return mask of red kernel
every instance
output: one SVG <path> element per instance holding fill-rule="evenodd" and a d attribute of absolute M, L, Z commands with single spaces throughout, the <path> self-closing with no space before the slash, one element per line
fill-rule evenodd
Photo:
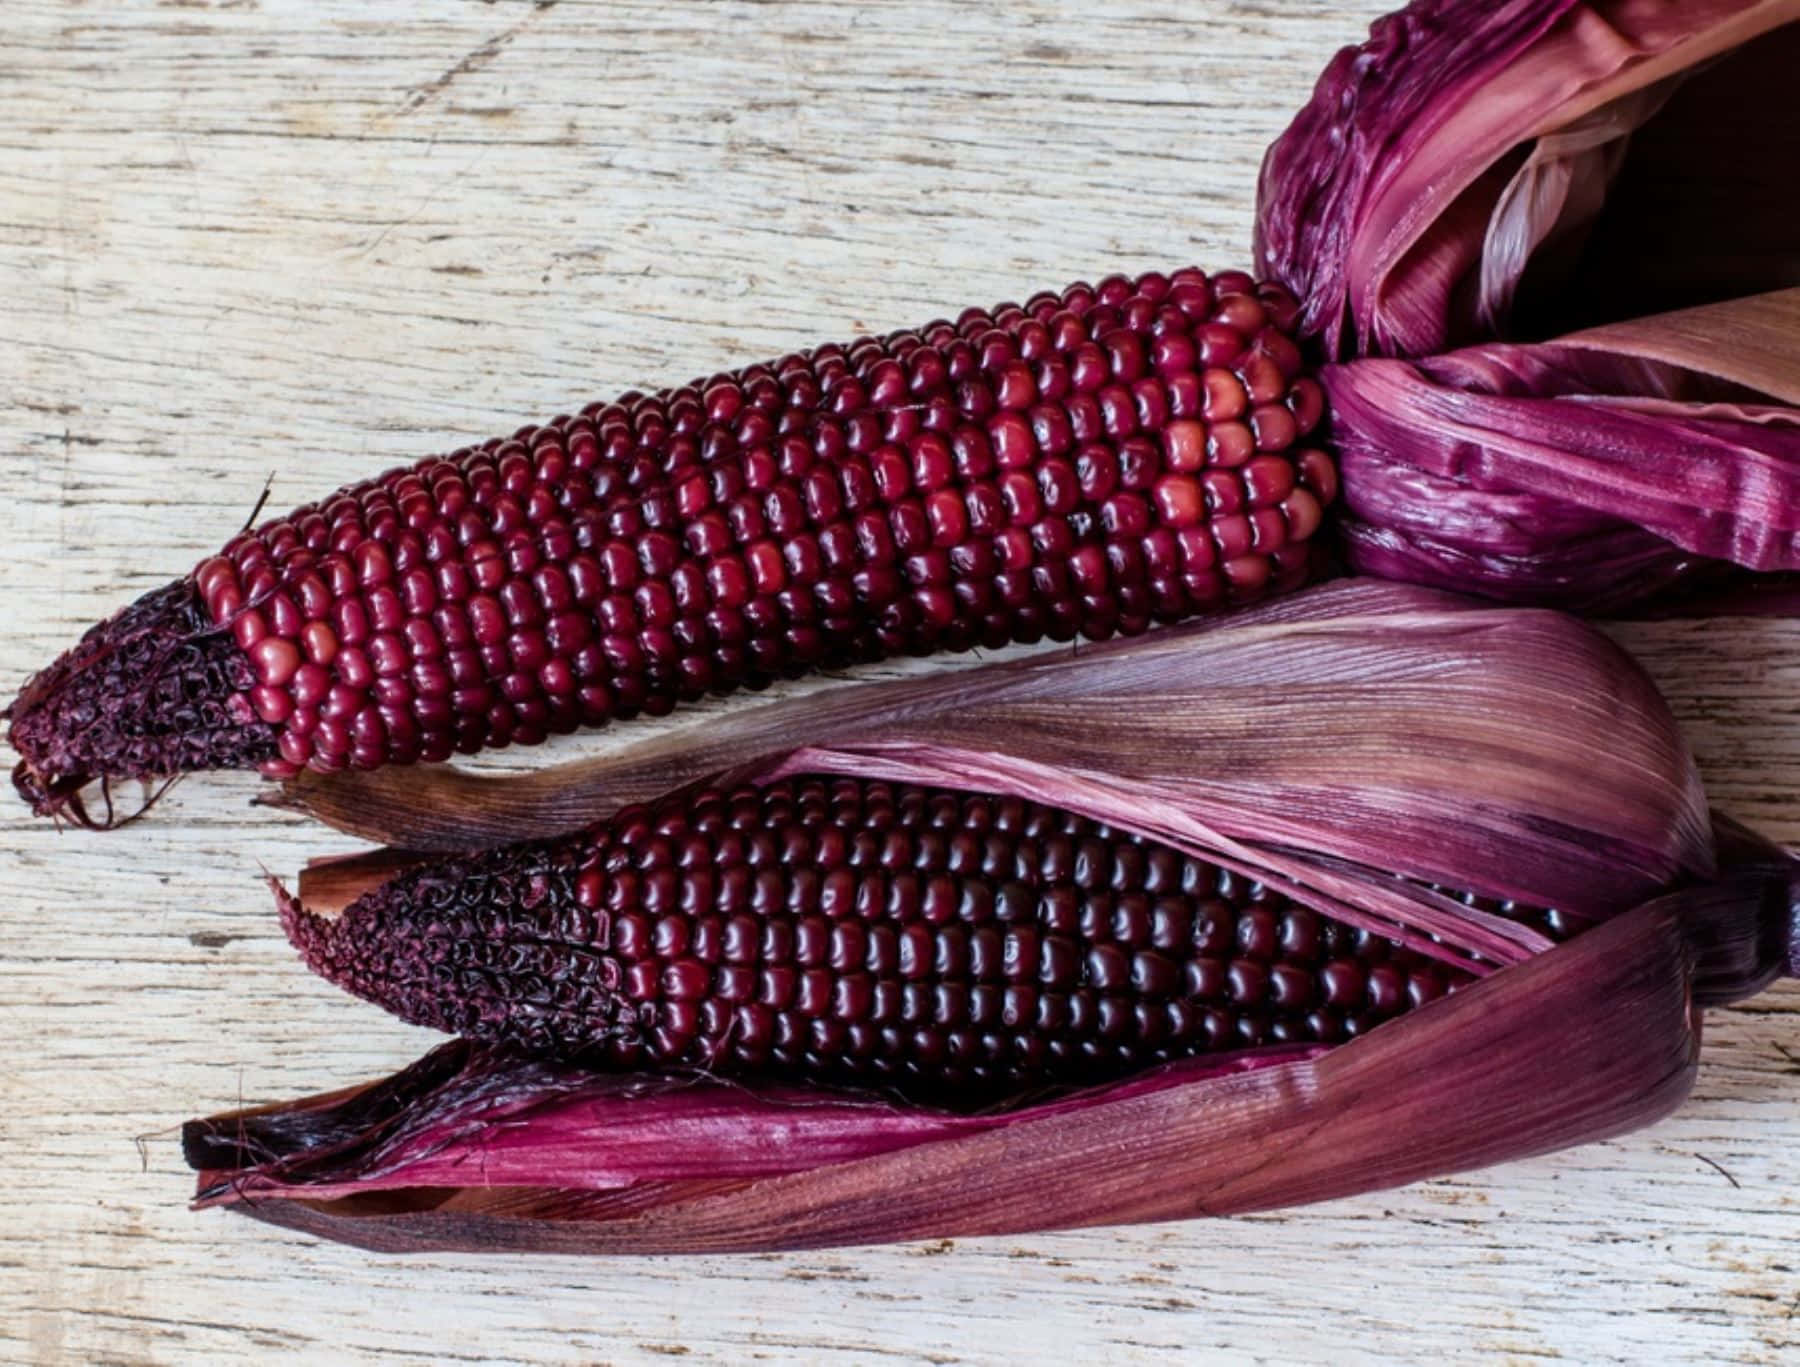
<path fill-rule="evenodd" d="M 1296 488 L 1287 494 L 1279 505 L 1286 522 L 1288 541 L 1304 541 L 1311 537 L 1321 524 L 1323 515 L 1319 499 L 1306 489 Z"/>
<path fill-rule="evenodd" d="M 1156 484 L 1154 495 L 1158 517 L 1165 523 L 1176 528 L 1192 526 L 1203 520 L 1207 510 L 1207 497 L 1198 481 L 1187 475 L 1174 474 L 1165 477 Z"/>
<path fill-rule="evenodd" d="M 1207 429 L 1202 422 L 1191 420 L 1179 420 L 1170 422 L 1162 435 L 1168 467 L 1174 471 L 1182 472 L 1198 470 L 1207 462 Z"/>
<path fill-rule="evenodd" d="M 1247 463 L 1256 452 L 1256 440 L 1250 428 L 1242 422 L 1219 422 L 1210 429 L 1208 441 L 1208 455 L 1211 464 L 1227 468 L 1234 468 Z"/>
<path fill-rule="evenodd" d="M 278 637 L 265 637 L 248 652 L 259 679 L 266 686 L 277 687 L 288 682 L 300 666 L 302 658 L 293 643 Z"/>

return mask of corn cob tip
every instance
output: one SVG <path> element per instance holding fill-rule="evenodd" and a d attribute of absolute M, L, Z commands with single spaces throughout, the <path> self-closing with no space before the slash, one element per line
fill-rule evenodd
<path fill-rule="evenodd" d="M 547 866 L 541 868 L 530 847 L 516 847 L 494 855 L 455 859 L 395 876 L 332 913 L 310 907 L 276 878 L 269 881 L 286 935 L 308 969 L 350 994 L 384 1007 L 408 1023 L 477 1038 L 520 1038 L 519 1003 L 510 1000 L 511 974 L 539 966 L 518 961 L 523 945 L 513 942 L 506 964 L 472 962 L 484 930 L 498 932 L 509 917 L 494 908 L 480 921 L 476 909 L 485 906 L 527 907 L 573 904 L 566 876 L 559 880 L 561 896 L 553 894 Z M 587 983 L 581 1010 L 597 1021 L 623 1006 L 611 983 Z M 524 1043 L 540 1048 L 553 1047 L 557 1041 L 523 1030 Z"/>
<path fill-rule="evenodd" d="M 124 823 L 142 811 L 119 816 L 112 805 L 110 782 L 116 779 L 154 781 L 201 769 L 252 767 L 275 755 L 275 728 L 257 719 L 243 695 L 255 683 L 243 653 L 207 616 L 194 580 L 183 578 L 150 593 L 88 631 L 75 647 L 30 679 L 0 717 L 9 722 L 8 741 L 21 756 L 12 773 L 15 788 L 39 815 L 66 815 L 85 827 L 102 828 Z M 81 792 L 95 780 L 103 782 L 104 816 L 89 813 Z"/>
<path fill-rule="evenodd" d="M 386 1007 L 411 1024 L 447 1030 L 453 1028 L 430 1012 L 412 1008 L 409 1004 L 430 995 L 407 988 L 432 967 L 418 962 L 382 923 L 381 908 L 394 895 L 381 886 L 338 910 L 312 907 L 279 878 L 269 874 L 264 878 L 274 898 L 283 931 L 307 968 L 326 981 L 352 995 Z"/>
<path fill-rule="evenodd" d="M 275 900 L 281 925 L 290 942 L 301 955 L 304 962 L 317 973 L 329 977 L 324 970 L 329 961 L 329 919 L 310 911 L 297 895 L 289 891 L 281 879 L 273 875 L 265 875 L 265 881 Z"/>
<path fill-rule="evenodd" d="M 278 876 L 265 874 L 265 882 L 273 896 L 284 933 L 308 969 L 351 994 L 385 1004 L 387 999 L 376 994 L 396 991 L 414 975 L 408 956 L 394 945 L 392 933 L 383 926 L 382 905 L 394 895 L 381 886 L 341 907 L 310 904 L 300 892 L 291 890 Z M 415 1024 L 434 1024 L 428 1020 L 416 1020 L 396 1006 L 396 1012 Z"/>

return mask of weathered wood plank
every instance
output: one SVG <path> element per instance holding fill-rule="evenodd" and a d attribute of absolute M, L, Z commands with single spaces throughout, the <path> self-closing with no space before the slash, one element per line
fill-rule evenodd
<path fill-rule="evenodd" d="M 1255 163 L 1330 52 L 1387 5 L 1141 1 L 1118 5 L 905 3 L 443 3 L 259 0 L 96 6 L 73 0 L 9 0 L 0 29 L 0 479 L 5 485 L 0 692 L 114 604 L 182 570 L 246 514 L 269 475 L 278 502 L 630 385 L 682 379 L 818 339 L 909 322 L 1119 268 L 1245 260 Z M 1208 1354 L 1244 1360 L 1464 1357 L 1777 1361 L 1800 1346 L 1795 1153 L 1800 1150 L 1800 992 L 1790 986 L 1715 1019 L 1696 1097 L 1674 1120 L 1621 1142 L 1317 1210 L 1233 1222 L 794 1257 L 619 1262 L 372 1259 L 221 1215 L 191 1215 L 172 1128 L 189 1115 L 384 1073 L 420 1052 L 420 1037 L 299 972 L 269 912 L 256 861 L 281 871 L 340 841 L 248 802 L 250 779 L 184 783 L 151 822 L 112 839 L 52 831 L 0 803 L 0 1012 L 16 1044 L 1 1077 L 0 1357 L 41 1363 L 389 1355 L 426 1361 L 1050 1360 Z M 1720 805 L 1778 836 L 1800 841 L 1800 627 L 1761 622 L 1623 629 L 1676 700 Z"/>

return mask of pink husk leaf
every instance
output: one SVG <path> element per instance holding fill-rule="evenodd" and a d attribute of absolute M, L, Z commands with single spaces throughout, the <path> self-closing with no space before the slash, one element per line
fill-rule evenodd
<path fill-rule="evenodd" d="M 1027 797 L 1053 790 L 1059 806 L 1154 839 L 1266 884 L 1321 913 L 1400 941 L 1424 955 L 1440 958 L 1478 976 L 1548 948 L 1552 942 L 1531 928 L 1399 881 L 1387 869 L 1371 869 L 1284 848 L 1279 837 L 1252 843 L 1240 842 L 1207 825 L 1196 813 L 1205 809 L 1197 794 L 1120 780 L 1112 774 L 1051 766 L 976 750 L 880 742 L 864 750 L 831 750 L 807 746 L 783 756 L 769 771 L 755 770 L 744 777 L 771 780 L 791 775 L 854 775 L 935 786 Z"/>
<path fill-rule="evenodd" d="M 432 1079 L 398 1111 L 330 1143 L 308 1143 L 287 1132 L 258 1133 L 269 1112 L 198 1123 L 193 1154 L 204 1164 L 293 1148 L 293 1153 L 234 1174 L 197 1200 L 200 1207 L 285 1195 L 319 1199 L 409 1186 L 531 1186 L 551 1177 L 558 1186 L 601 1191 L 639 1183 L 768 1177 L 1001 1127 L 1026 1114 L 1040 1118 L 1119 1101 L 1178 1082 L 1188 1084 L 1316 1056 L 1325 1046 L 1279 1046 L 1165 1065 L 1122 1082 L 1036 1103 L 1026 1109 L 965 1113 L 908 1104 L 883 1095 L 687 1076 L 610 1074 L 518 1056 L 490 1046 L 454 1040 L 414 1066 Z M 292 1108 L 309 1140 L 349 1098 L 340 1093 Z"/>

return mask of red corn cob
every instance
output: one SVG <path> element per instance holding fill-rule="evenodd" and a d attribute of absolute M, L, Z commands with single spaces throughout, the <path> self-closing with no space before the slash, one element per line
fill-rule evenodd
<path fill-rule="evenodd" d="M 1259 884 L 1160 844 L 1031 802 L 850 779 L 813 778 L 724 793 L 708 791 L 629 810 L 579 836 L 435 862 L 386 882 L 328 921 L 283 895 L 283 923 L 310 966 L 332 981 L 418 1024 L 618 1068 L 688 1068 L 894 1085 L 912 1094 L 977 1087 L 991 1101 L 1013 1086 L 1099 1080 L 1177 1056 L 1285 1042 L 1332 1041 L 1360 1033 L 1467 980 L 1464 972 L 1300 906 Z M 1561 934 L 1556 914 L 1483 904 Z"/>
<path fill-rule="evenodd" d="M 40 810 L 82 810 L 74 793 L 94 776 L 149 778 L 190 769 L 258 765 L 268 774 L 432 760 L 571 730 L 815 667 L 909 652 L 1124 633 L 1298 583 L 1307 574 L 1310 538 L 1337 486 L 1330 458 L 1302 443 L 1322 419 L 1323 397 L 1289 334 L 1298 306 L 1290 294 L 1242 275 L 1181 271 L 1087 285 L 846 347 L 830 346 L 653 396 L 634 395 L 374 479 L 242 534 L 192 574 L 103 625 L 27 687 L 9 710 L 17 787 Z"/>

